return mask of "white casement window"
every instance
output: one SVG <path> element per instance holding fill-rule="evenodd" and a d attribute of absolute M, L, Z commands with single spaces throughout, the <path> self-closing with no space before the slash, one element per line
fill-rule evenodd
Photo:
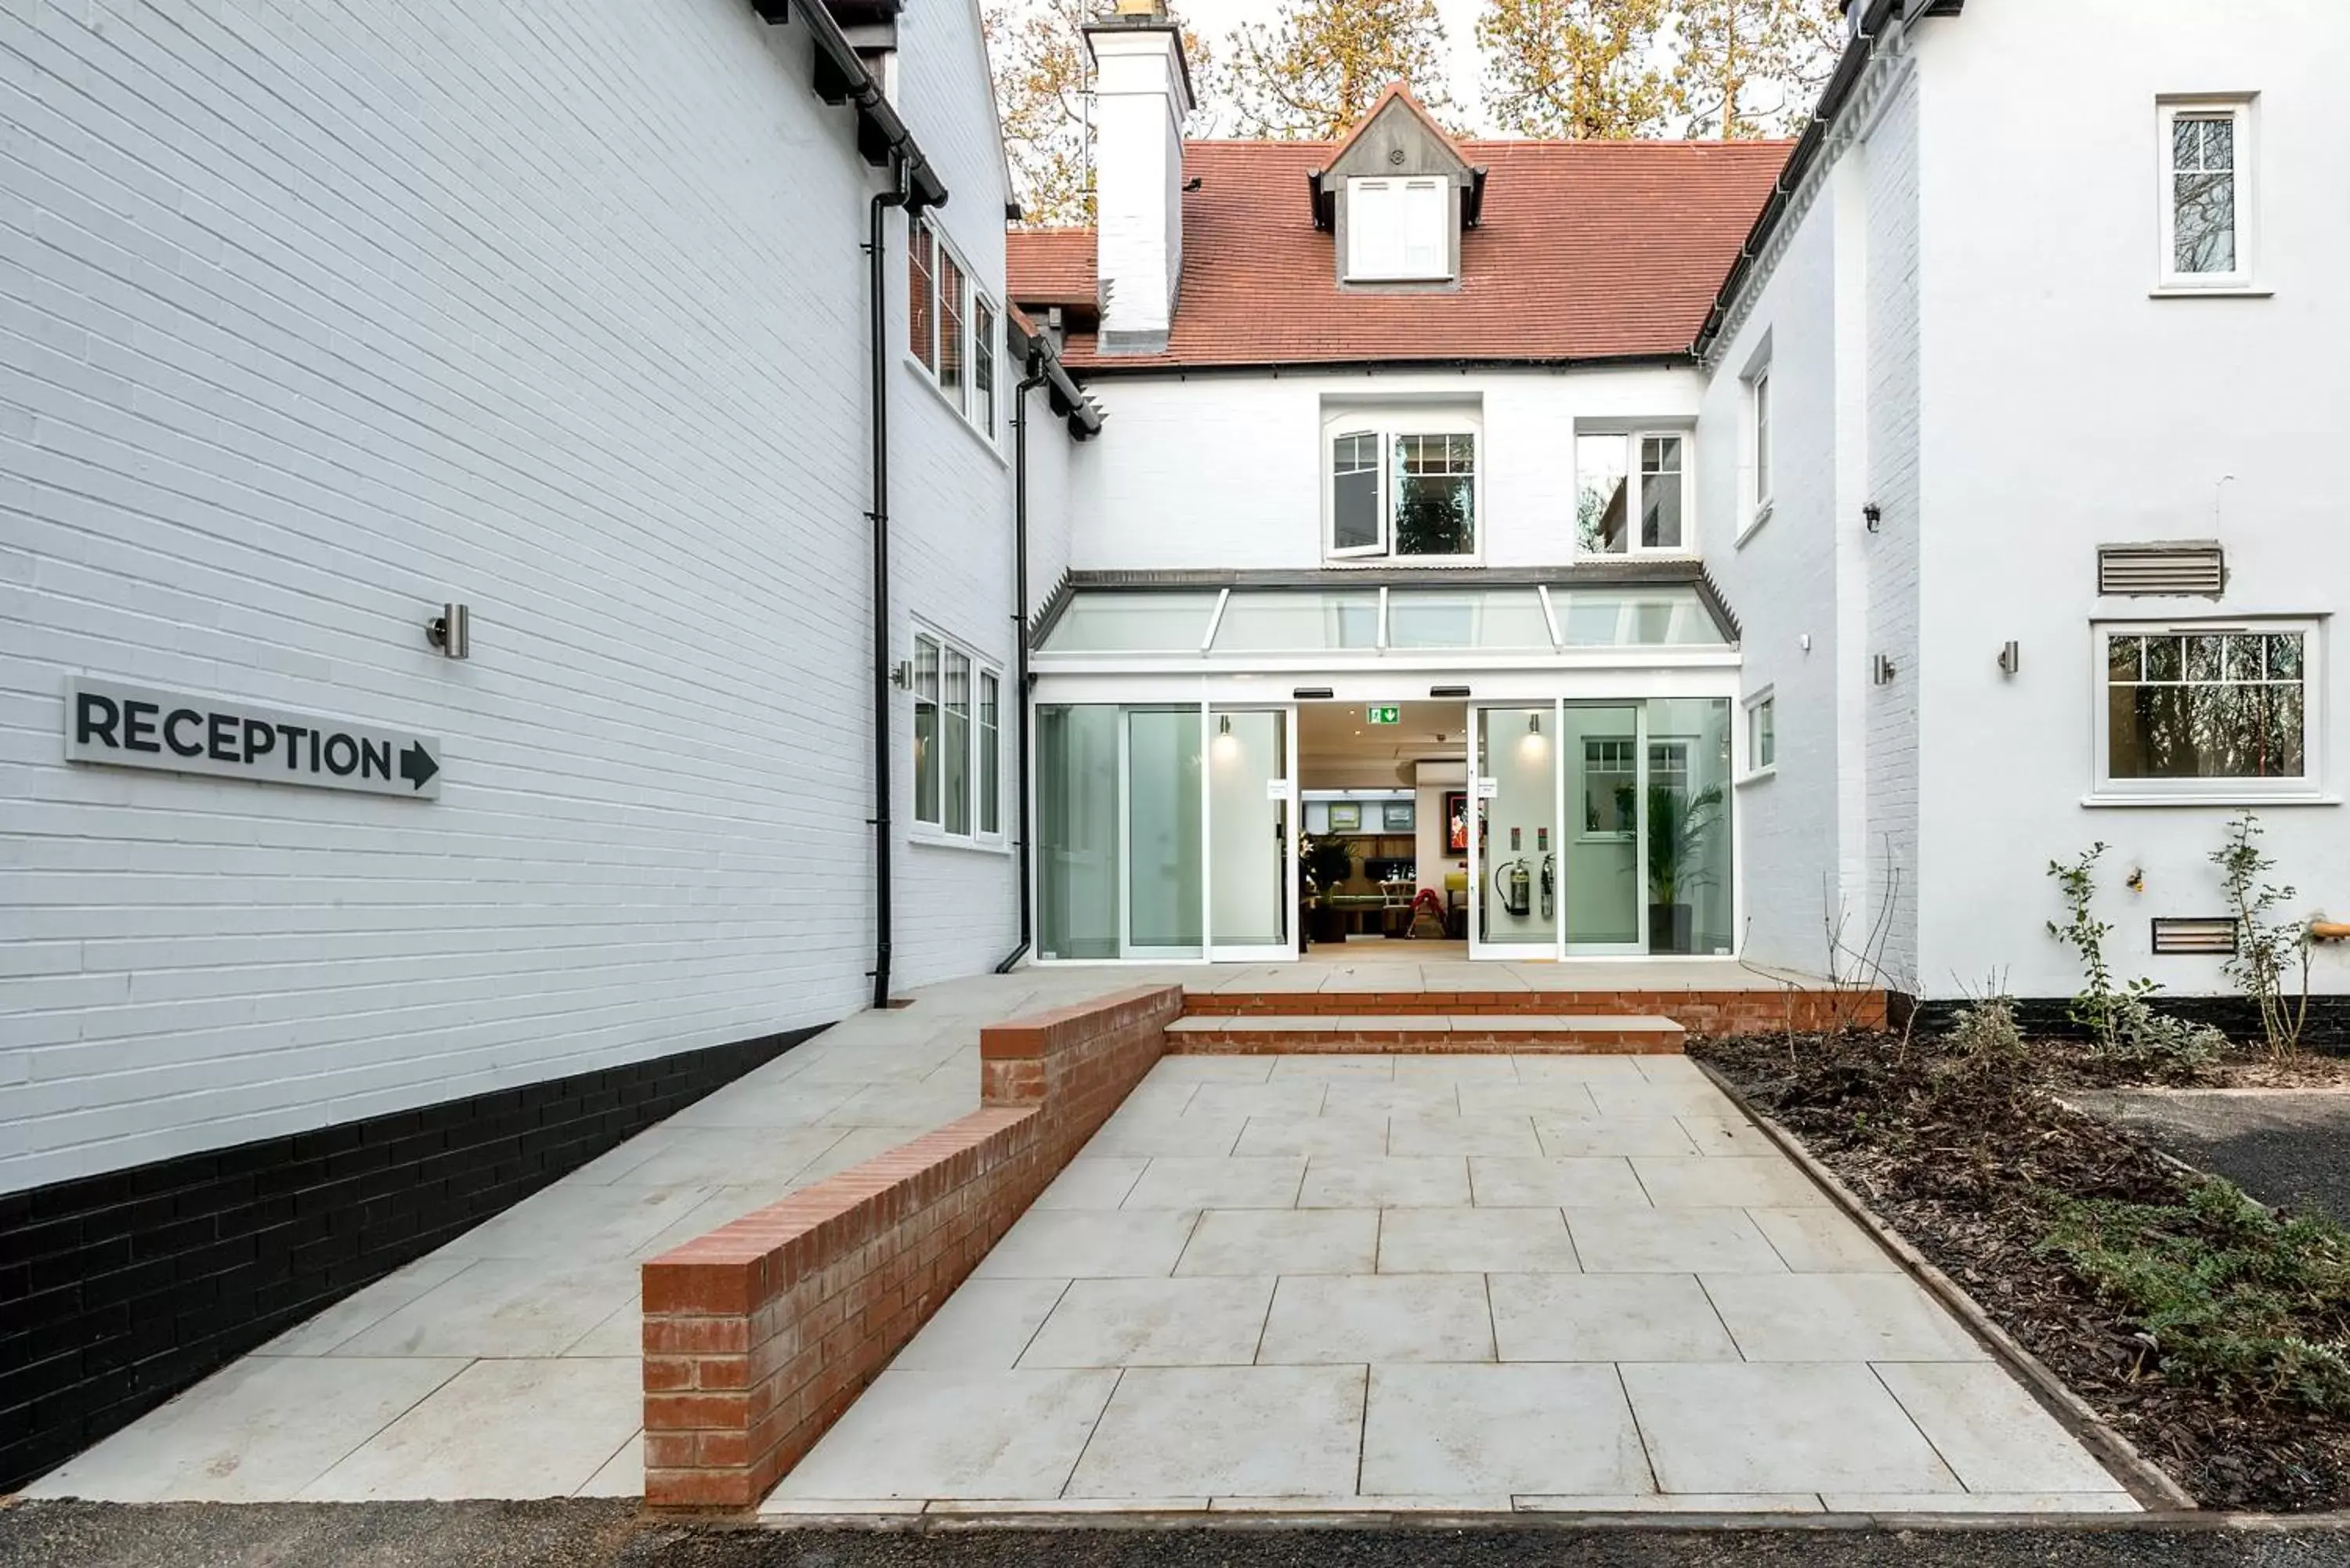
<path fill-rule="evenodd" d="M 2159 106 L 2162 176 L 2160 194 L 2161 228 L 2160 286 L 2166 290 L 2245 288 L 2252 285 L 2254 131 L 2251 99 L 2168 99 Z"/>
<path fill-rule="evenodd" d="M 1690 437 L 1671 431 L 1578 435 L 1575 444 L 1576 541 L 1583 555 L 1688 554 L 1696 549 L 1690 514 L 1692 464 Z"/>
<path fill-rule="evenodd" d="M 978 675 L 978 737 L 977 756 L 979 795 L 978 831 L 981 836 L 993 836 L 1001 834 L 1001 722 L 1000 701 L 1001 681 L 995 672 L 983 669 Z"/>
<path fill-rule="evenodd" d="M 1347 275 L 1348 282 L 1440 281 L 1451 276 L 1450 234 L 1450 182 L 1440 177 L 1406 178 L 1349 179 L 1347 189 Z"/>
<path fill-rule="evenodd" d="M 915 833 L 921 837 L 988 843 L 1001 839 L 1001 674 L 966 649 L 934 633 L 916 632 L 913 664 Z"/>
<path fill-rule="evenodd" d="M 1758 522 L 1772 510 L 1773 495 L 1773 477 L 1771 377 L 1767 369 L 1757 371 L 1747 382 L 1747 437 L 1750 455 L 1751 492 L 1749 498 L 1749 517 Z"/>
<path fill-rule="evenodd" d="M 2096 663 L 2096 795 L 2109 798 L 2220 802 L 2314 794 L 2320 788 L 2320 626 L 2314 620 L 2253 620 L 2224 623 L 2100 624 L 2093 628 Z"/>
<path fill-rule="evenodd" d="M 1326 421 L 1324 441 L 1326 553 L 1334 558 L 1471 557 L 1477 551 L 1479 432 L 1475 417 L 1458 413 L 1382 410 L 1376 414 L 1347 414 Z"/>
<path fill-rule="evenodd" d="M 997 439 L 1001 311 L 995 303 L 976 286 L 964 265 L 926 218 L 912 224 L 909 250 L 909 349 L 943 395 L 992 443 Z"/>
<path fill-rule="evenodd" d="M 1775 719 L 1775 692 L 1769 688 L 1746 701 L 1748 777 L 1761 777 L 1774 771 L 1776 753 Z"/>

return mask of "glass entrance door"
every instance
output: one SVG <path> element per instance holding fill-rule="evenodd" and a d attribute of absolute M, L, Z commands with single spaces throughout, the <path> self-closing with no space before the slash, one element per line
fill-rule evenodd
<path fill-rule="evenodd" d="M 1194 707 L 1127 710 L 1124 734 L 1126 808 L 1123 814 L 1126 896 L 1121 908 L 1123 952 L 1130 958 L 1197 958 L 1203 953 L 1204 877 L 1201 709 Z"/>
<path fill-rule="evenodd" d="M 1560 928 L 1559 761 L 1557 705 L 1474 709 L 1471 734 L 1471 956 L 1544 958 L 1556 956 Z"/>
<path fill-rule="evenodd" d="M 1642 743 L 1643 716 L 1640 704 L 1569 704 L 1564 710 L 1561 738 L 1569 827 L 1563 857 L 1565 877 L 1564 939 L 1568 954 L 1636 953 L 1643 950 L 1645 877 L 1642 847 L 1648 792 L 1645 786 Z"/>
<path fill-rule="evenodd" d="M 1209 956 L 1216 960 L 1259 961 L 1294 956 L 1293 924 L 1298 898 L 1291 845 L 1296 785 L 1288 760 L 1294 755 L 1291 710 L 1211 710 L 1207 766 Z"/>

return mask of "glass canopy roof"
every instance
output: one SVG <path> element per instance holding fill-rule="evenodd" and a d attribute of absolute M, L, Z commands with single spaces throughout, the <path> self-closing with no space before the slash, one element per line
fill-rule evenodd
<path fill-rule="evenodd" d="M 1547 587 L 1186 590 L 1079 590 L 1056 618 L 1037 651 L 1044 654 L 1242 656 L 1254 654 L 1374 653 L 1383 649 L 1537 653 L 1615 648 L 1725 647 L 1728 639 L 1691 587 Z"/>

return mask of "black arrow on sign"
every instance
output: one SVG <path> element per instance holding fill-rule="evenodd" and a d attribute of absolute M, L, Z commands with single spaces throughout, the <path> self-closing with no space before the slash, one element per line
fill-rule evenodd
<path fill-rule="evenodd" d="M 439 768 L 424 747 L 420 743 L 411 742 L 400 755 L 400 773 L 401 777 L 411 782 L 412 789 L 419 790 L 437 774 Z"/>

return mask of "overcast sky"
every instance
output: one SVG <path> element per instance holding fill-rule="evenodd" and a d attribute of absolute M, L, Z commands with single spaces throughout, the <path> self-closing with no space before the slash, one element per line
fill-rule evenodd
<path fill-rule="evenodd" d="M 1481 0 L 1436 0 L 1446 29 L 1450 47 L 1451 92 L 1460 109 L 1459 119 L 1482 125 L 1474 28 Z M 1274 0 L 1179 0 L 1178 8 L 1183 19 L 1205 37 L 1218 42 L 1242 20 L 1270 22 L 1276 9 Z"/>

